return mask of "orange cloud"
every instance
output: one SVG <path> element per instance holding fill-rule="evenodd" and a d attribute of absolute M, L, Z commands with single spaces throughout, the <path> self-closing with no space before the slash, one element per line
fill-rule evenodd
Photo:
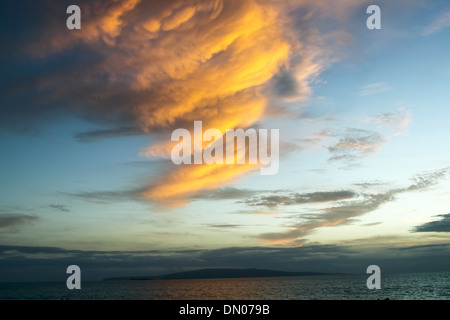
<path fill-rule="evenodd" d="M 235 181 L 239 176 L 244 174 L 253 169 L 258 168 L 258 165 L 242 164 L 215 164 L 207 165 L 196 165 L 184 166 L 172 172 L 169 176 L 162 179 L 152 188 L 147 191 L 142 193 L 142 196 L 152 199 L 170 206 L 179 206 L 184 205 L 187 199 L 202 190 L 209 190 L 218 188 L 228 183 Z"/>
<path fill-rule="evenodd" d="M 151 105 L 146 105 L 137 110 L 140 124 L 145 128 L 160 125 L 170 126 L 180 120 L 192 123 L 196 120 L 203 121 L 204 129 L 215 128 L 224 133 L 228 129 L 249 127 L 262 117 L 267 103 L 265 96 L 260 93 L 261 86 L 274 76 L 288 61 L 290 45 L 284 36 L 278 13 L 271 7 L 259 5 L 256 1 L 226 1 L 220 7 L 220 14 L 213 10 L 214 19 L 207 19 L 205 15 L 196 15 L 203 7 L 195 10 L 191 7 L 181 8 L 159 22 L 153 22 L 153 26 L 160 25 L 162 30 L 174 33 L 170 36 L 162 32 L 156 40 L 169 39 L 162 46 L 158 46 L 157 59 L 160 63 L 148 65 L 136 76 L 135 88 L 144 88 L 153 86 L 154 74 L 164 73 L 170 80 L 157 94 Z M 258 167 L 254 165 L 193 165 L 174 169 L 169 176 L 159 181 L 156 186 L 143 193 L 145 197 L 167 203 L 184 203 L 181 199 L 186 198 L 201 190 L 217 188 Z M 141 152 L 149 156 L 168 156 L 174 143 L 163 141 Z M 177 47 L 186 54 L 176 58 L 176 62 L 165 54 L 160 53 L 177 51 Z"/>
<path fill-rule="evenodd" d="M 170 132 L 178 128 L 189 128 L 196 121 L 202 121 L 204 130 L 214 127 L 224 134 L 227 129 L 247 129 L 265 117 L 269 102 L 276 100 L 270 90 L 274 77 L 282 71 L 287 73 L 286 80 L 296 81 L 298 89 L 283 96 L 281 100 L 303 99 L 310 94 L 309 83 L 324 67 L 325 62 L 319 58 L 326 50 L 320 47 L 325 41 L 310 23 L 311 19 L 305 17 L 305 31 L 293 22 L 289 14 L 301 4 L 312 13 L 330 11 L 328 2 L 254 0 L 173 0 L 163 1 L 118 0 L 112 1 L 84 2 L 80 5 L 82 12 L 82 30 L 75 32 L 57 29 L 50 35 L 51 42 L 37 41 L 29 46 L 37 56 L 55 54 L 82 44 L 98 56 L 98 60 L 83 71 L 81 81 L 71 80 L 59 74 L 52 78 L 39 80 L 42 88 L 56 86 L 51 98 L 56 101 L 68 98 L 93 117 L 103 117 L 108 121 L 128 121 L 120 128 L 138 126 L 145 133 L 162 132 L 166 136 L 142 151 L 140 155 L 168 158 L 174 143 L 170 141 Z M 220 187 L 233 181 L 258 167 L 257 165 L 194 165 L 179 167 L 175 165 L 165 177 L 149 183 L 152 187 L 142 194 L 147 198 L 166 203 L 181 203 L 197 192 Z M 344 1 L 346 8 L 354 5 L 355 1 Z M 64 86 L 58 84 L 63 80 L 69 82 Z"/>

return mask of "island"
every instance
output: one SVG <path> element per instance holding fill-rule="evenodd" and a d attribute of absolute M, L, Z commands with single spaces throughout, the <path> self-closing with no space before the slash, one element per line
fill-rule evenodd
<path fill-rule="evenodd" d="M 123 280 L 163 280 L 186 279 L 210 279 L 233 278 L 245 278 L 268 277 L 284 277 L 301 276 L 324 275 L 328 273 L 312 272 L 294 272 L 274 270 L 260 269 L 252 268 L 248 269 L 226 268 L 211 268 L 209 269 L 203 269 L 188 271 L 172 273 L 156 276 L 134 276 L 124 277 L 106 278 L 102 281 Z"/>

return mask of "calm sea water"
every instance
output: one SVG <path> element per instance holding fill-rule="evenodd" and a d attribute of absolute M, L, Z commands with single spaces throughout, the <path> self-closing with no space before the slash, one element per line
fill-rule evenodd
<path fill-rule="evenodd" d="M 337 275 L 261 278 L 217 279 L 195 280 L 150 280 L 83 282 L 81 290 L 67 290 L 65 283 L 0 283 L 0 299 L 88 299 L 103 300 L 108 299 L 121 300 L 136 299 L 140 300 L 147 299 L 155 300 L 159 299 L 170 300 L 195 300 L 199 299 L 216 300 L 307 300 L 311 299 L 326 300 L 354 299 L 363 300 L 369 299 L 414 300 L 450 300 L 450 272 L 385 274 L 381 277 L 381 290 L 369 290 L 366 286 L 367 275 Z"/>

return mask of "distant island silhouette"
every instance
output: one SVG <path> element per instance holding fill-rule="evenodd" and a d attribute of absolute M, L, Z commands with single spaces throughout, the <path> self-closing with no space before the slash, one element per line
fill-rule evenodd
<path fill-rule="evenodd" d="M 252 268 L 248 269 L 222 268 L 214 268 L 210 269 L 204 269 L 189 271 L 172 273 L 158 276 L 138 276 L 122 277 L 106 278 L 102 281 L 121 280 L 158 280 L 181 279 L 210 279 L 233 278 L 244 278 L 267 277 L 278 277 L 301 276 L 322 275 L 326 275 L 329 273 L 311 272 L 293 272 Z"/>

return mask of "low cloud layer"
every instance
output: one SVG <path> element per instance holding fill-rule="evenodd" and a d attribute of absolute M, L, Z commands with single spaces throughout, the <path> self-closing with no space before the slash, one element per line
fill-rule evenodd
<path fill-rule="evenodd" d="M 172 272 L 205 268 L 260 268 L 289 271 L 341 272 L 365 274 L 367 266 L 375 263 L 381 267 L 384 272 L 400 272 L 449 270 L 450 264 L 450 244 L 420 245 L 412 247 L 386 248 L 368 252 L 351 246 L 323 245 L 314 245 L 292 248 L 254 247 L 234 247 L 211 250 L 145 251 L 92 251 L 70 250 L 54 247 L 0 246 L 0 281 L 60 281 L 64 283 L 67 278 L 66 267 L 73 264 L 80 266 L 82 273 L 82 281 L 95 280 L 110 277 L 128 276 L 159 275 Z"/>

